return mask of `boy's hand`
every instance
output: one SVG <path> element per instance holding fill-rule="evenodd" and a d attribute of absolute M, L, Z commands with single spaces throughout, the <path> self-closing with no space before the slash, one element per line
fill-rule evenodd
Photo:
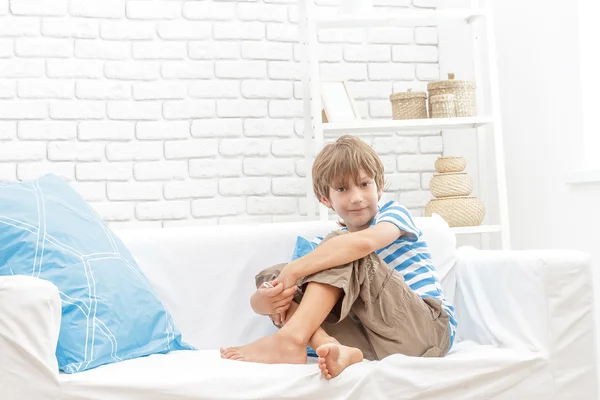
<path fill-rule="evenodd" d="M 287 311 L 294 296 L 296 289 L 295 285 L 284 290 L 284 285 L 277 280 L 268 283 L 269 287 L 264 285 L 259 287 L 251 299 L 251 305 L 253 309 L 257 314 L 266 315 L 272 315 L 281 313 Z"/>
<path fill-rule="evenodd" d="M 285 289 L 292 287 L 296 287 L 297 282 L 300 277 L 297 277 L 294 271 L 294 263 L 292 262 L 286 265 L 281 271 L 276 280 L 278 282 L 282 283 Z"/>

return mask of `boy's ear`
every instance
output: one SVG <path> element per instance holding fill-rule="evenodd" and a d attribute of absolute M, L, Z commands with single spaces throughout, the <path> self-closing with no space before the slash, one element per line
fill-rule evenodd
<path fill-rule="evenodd" d="M 326 198 L 324 196 L 320 195 L 319 197 L 319 201 L 323 204 L 328 208 L 332 208 L 330 201 Z"/>
<path fill-rule="evenodd" d="M 384 188 L 382 187 L 381 186 L 378 190 L 378 200 L 380 200 L 384 191 Z"/>

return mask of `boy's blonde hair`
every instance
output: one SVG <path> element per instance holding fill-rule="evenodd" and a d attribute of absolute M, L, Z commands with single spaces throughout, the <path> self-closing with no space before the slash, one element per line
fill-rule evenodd
<path fill-rule="evenodd" d="M 377 186 L 378 190 L 382 190 L 384 183 L 384 170 L 383 163 L 372 148 L 357 137 L 345 135 L 338 138 L 334 143 L 330 143 L 325 146 L 317 156 L 314 162 L 312 170 L 313 184 L 313 190 L 319 200 L 321 196 L 330 201 L 329 190 L 335 179 L 343 179 L 342 183 L 346 186 L 351 178 L 357 186 L 360 184 L 360 171 L 361 169 L 374 180 Z"/>

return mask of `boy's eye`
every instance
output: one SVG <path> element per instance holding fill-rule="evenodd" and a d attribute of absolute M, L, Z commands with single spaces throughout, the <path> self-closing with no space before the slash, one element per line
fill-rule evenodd
<path fill-rule="evenodd" d="M 364 187 L 369 187 L 371 184 L 371 182 L 363 182 L 362 185 Z"/>
<path fill-rule="evenodd" d="M 342 192 L 346 189 L 342 187 L 337 187 L 339 188 L 334 189 L 339 192 Z"/>

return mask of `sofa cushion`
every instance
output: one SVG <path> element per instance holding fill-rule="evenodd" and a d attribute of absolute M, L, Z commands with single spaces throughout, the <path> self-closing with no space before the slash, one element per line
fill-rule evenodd
<path fill-rule="evenodd" d="M 0 275 L 29 275 L 50 281 L 59 288 L 62 304 L 62 318 L 56 354 L 60 369 L 68 373 L 78 372 L 101 365 L 142 356 L 190 347 L 181 341 L 181 335 L 175 326 L 169 313 L 158 298 L 150 284 L 127 249 L 103 222 L 99 215 L 65 182 L 56 176 L 48 175 L 35 181 L 19 183 L 0 183 Z"/>

